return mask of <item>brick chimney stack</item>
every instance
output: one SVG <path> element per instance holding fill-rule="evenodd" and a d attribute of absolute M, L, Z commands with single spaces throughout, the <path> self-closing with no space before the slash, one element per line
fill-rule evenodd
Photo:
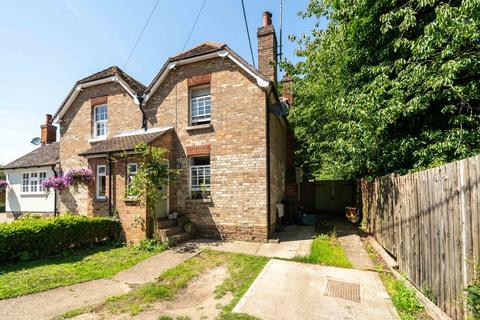
<path fill-rule="evenodd" d="M 270 80 L 276 82 L 277 80 L 277 41 L 274 27 L 272 24 L 272 14 L 267 11 L 263 13 L 263 22 L 261 27 L 257 29 L 258 49 L 258 68 L 260 72 L 264 75 Z"/>
<path fill-rule="evenodd" d="M 282 80 L 283 88 L 283 98 L 287 101 L 290 106 L 293 106 L 293 100 L 292 79 L 290 76 L 285 75 Z"/>
<path fill-rule="evenodd" d="M 56 136 L 57 128 L 53 125 L 52 124 L 52 115 L 48 114 L 47 113 L 45 121 L 45 124 L 41 125 L 41 144 L 42 146 L 50 144 L 54 142 L 56 142 Z"/>

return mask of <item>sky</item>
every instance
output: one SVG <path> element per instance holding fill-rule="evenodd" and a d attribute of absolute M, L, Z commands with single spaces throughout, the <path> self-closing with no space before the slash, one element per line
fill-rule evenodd
<path fill-rule="evenodd" d="M 1 1 L 0 6 L 0 121 L 2 130 L 0 136 L 0 164 L 5 164 L 37 148 L 29 142 L 40 135 L 40 127 L 47 113 L 53 114 L 77 80 L 111 66 L 116 65 L 147 86 L 157 73 L 168 57 L 182 50 L 201 6 L 204 0 L 160 0 L 156 9 L 128 65 L 123 67 L 154 5 L 157 0 L 53 0 L 37 1 L 18 0 L 14 1 Z M 235 51 L 251 63 L 251 57 L 240 0 L 207 0 L 201 15 L 188 43 L 187 48 L 207 40 L 227 43 Z M 295 60 L 294 51 L 297 45 L 287 40 L 290 34 L 300 35 L 311 30 L 316 21 L 311 19 L 303 20 L 297 13 L 306 7 L 308 0 L 283 0 L 283 28 L 284 58 Z M 255 59 L 257 50 L 256 31 L 261 24 L 263 11 L 271 11 L 278 36 L 279 26 L 279 0 L 245 0 L 246 12 Z"/>

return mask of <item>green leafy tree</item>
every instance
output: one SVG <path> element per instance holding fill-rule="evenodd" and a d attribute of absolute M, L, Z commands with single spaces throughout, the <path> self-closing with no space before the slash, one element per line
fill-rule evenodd
<path fill-rule="evenodd" d="M 288 116 L 293 124 L 300 148 L 298 154 L 311 174 L 317 177 L 351 178 L 369 175 L 381 175 L 392 172 L 403 173 L 430 167 L 477 154 L 480 149 L 480 0 L 448 1 L 423 0 L 415 1 L 358 0 L 334 1 L 311 0 L 302 16 L 328 20 L 327 29 L 321 30 L 319 22 L 310 34 L 292 38 L 300 44 L 296 54 L 303 59 L 298 63 L 285 63 L 285 69 L 294 79 L 295 106 Z"/>
<path fill-rule="evenodd" d="M 135 145 L 135 152 L 140 159 L 140 165 L 136 175 L 133 178 L 127 190 L 127 196 L 134 197 L 141 204 L 149 208 L 153 213 L 156 206 L 161 199 L 160 188 L 165 187 L 168 183 L 169 179 L 174 179 L 179 172 L 177 169 L 170 169 L 166 162 L 167 156 L 169 151 L 167 149 L 159 147 L 151 147 L 142 142 Z"/>

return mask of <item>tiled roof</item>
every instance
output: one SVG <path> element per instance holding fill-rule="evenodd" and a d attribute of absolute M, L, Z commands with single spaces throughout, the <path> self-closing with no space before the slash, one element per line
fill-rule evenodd
<path fill-rule="evenodd" d="M 192 48 L 185 51 L 181 52 L 169 58 L 170 61 L 174 61 L 193 57 L 206 54 L 220 50 L 225 47 L 225 43 L 211 42 L 213 41 L 208 41 L 200 44 Z"/>
<path fill-rule="evenodd" d="M 137 134 L 134 135 L 120 136 L 109 139 L 99 143 L 87 150 L 79 154 L 83 156 L 89 155 L 102 154 L 112 152 L 129 151 L 134 150 L 135 146 L 140 142 L 145 142 L 143 143 L 149 144 L 167 132 L 171 130 L 170 128 L 157 132 Z"/>
<path fill-rule="evenodd" d="M 26 168 L 31 167 L 47 166 L 57 164 L 59 161 L 59 148 L 60 146 L 59 141 L 48 145 L 42 146 L 23 156 L 17 159 L 2 167 L 4 169 Z"/>
<path fill-rule="evenodd" d="M 96 73 L 89 76 L 78 81 L 77 84 L 85 83 L 105 78 L 117 75 L 121 77 L 136 93 L 141 93 L 145 90 L 146 86 L 141 83 L 133 78 L 118 67 L 117 66 L 113 66 Z"/>

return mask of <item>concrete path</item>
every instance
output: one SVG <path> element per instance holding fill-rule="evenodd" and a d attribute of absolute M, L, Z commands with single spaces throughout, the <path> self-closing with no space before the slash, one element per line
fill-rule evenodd
<path fill-rule="evenodd" d="M 356 227 L 351 223 L 347 221 L 334 221 L 323 222 L 325 223 L 323 224 L 329 228 L 335 229 L 338 241 L 343 248 L 348 259 L 351 262 L 353 267 L 357 269 L 372 270 L 374 269 L 374 265 L 371 260 L 368 254 L 360 237 L 357 233 Z"/>
<path fill-rule="evenodd" d="M 296 256 L 303 256 L 309 254 L 315 232 L 314 227 L 302 226 L 285 226 L 283 231 L 276 234 L 279 243 L 262 243 L 235 241 L 205 240 L 195 240 L 191 242 L 202 248 L 206 248 L 214 250 L 263 256 L 290 259 Z"/>
<path fill-rule="evenodd" d="M 54 289 L 34 294 L 4 300 L 0 300 L 0 319 L 19 320 L 38 319 L 49 319 L 73 309 L 101 302 L 111 296 L 126 293 L 138 285 L 153 281 L 163 272 L 187 260 L 197 254 L 199 250 L 183 250 L 183 246 L 165 251 L 139 263 L 131 268 L 121 272 L 116 275 L 111 279 L 105 279 L 95 280 L 73 285 Z"/>
<path fill-rule="evenodd" d="M 304 320 L 315 319 L 336 320 L 340 319 L 371 320 L 399 319 L 398 315 L 389 298 L 378 275 L 374 272 L 306 264 L 272 259 L 267 264 L 244 296 L 236 306 L 233 312 L 240 312 L 249 314 L 265 320 L 273 319 Z"/>

